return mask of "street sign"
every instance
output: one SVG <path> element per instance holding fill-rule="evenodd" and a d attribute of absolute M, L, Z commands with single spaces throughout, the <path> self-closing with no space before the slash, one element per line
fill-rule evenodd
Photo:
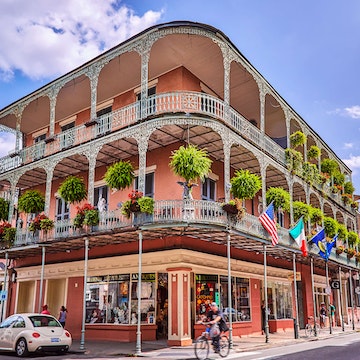
<path fill-rule="evenodd" d="M 7 298 L 7 291 L 3 290 L 1 291 L 0 292 L 0 299 L 1 301 L 5 301 Z"/>
<path fill-rule="evenodd" d="M 330 282 L 330 285 L 332 289 L 336 290 L 340 289 L 340 281 L 338 280 L 334 280 Z"/>

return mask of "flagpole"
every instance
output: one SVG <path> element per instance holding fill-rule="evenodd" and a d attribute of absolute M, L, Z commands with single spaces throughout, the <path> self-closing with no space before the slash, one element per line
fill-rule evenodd
<path fill-rule="evenodd" d="M 326 299 L 326 307 L 329 311 L 329 299 L 330 293 L 329 295 L 327 291 L 330 287 L 329 284 L 328 267 L 328 263 L 326 259 L 325 263 L 326 267 Z M 330 320 L 329 323 L 329 333 L 332 334 L 332 325 Z"/>
<path fill-rule="evenodd" d="M 298 339 L 299 337 L 299 333 L 298 314 L 298 301 L 297 290 L 296 271 L 296 256 L 294 252 L 293 254 L 293 262 L 294 280 L 294 286 L 295 304 L 295 309 L 294 328 L 294 335 L 295 339 Z"/>
<path fill-rule="evenodd" d="M 266 251 L 266 246 L 264 243 L 263 247 L 264 251 L 264 286 L 265 290 L 264 290 L 265 310 L 265 342 L 268 343 L 269 341 L 269 333 L 268 314 L 268 305 L 267 286 L 267 270 Z"/>
<path fill-rule="evenodd" d="M 316 297 L 314 289 L 314 277 L 313 270 L 314 266 L 313 261 L 313 257 L 311 257 L 311 282 L 312 286 L 313 302 L 314 307 L 313 308 L 314 327 L 314 336 L 316 337 L 318 336 L 316 324 L 316 307 L 317 309 L 316 301 Z"/>

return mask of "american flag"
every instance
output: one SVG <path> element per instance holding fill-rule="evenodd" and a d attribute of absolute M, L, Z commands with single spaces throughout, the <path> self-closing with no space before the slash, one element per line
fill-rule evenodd
<path fill-rule="evenodd" d="M 270 235 L 272 240 L 272 245 L 274 246 L 279 243 L 279 239 L 278 237 L 276 223 L 274 215 L 274 209 L 273 202 L 271 202 L 265 211 L 259 216 L 259 220 L 265 229 Z"/>

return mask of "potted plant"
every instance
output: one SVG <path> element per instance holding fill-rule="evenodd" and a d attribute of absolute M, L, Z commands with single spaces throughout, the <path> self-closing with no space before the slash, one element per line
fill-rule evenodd
<path fill-rule="evenodd" d="M 344 252 L 345 248 L 344 246 L 340 245 L 337 247 L 336 248 L 336 254 L 339 255 Z"/>
<path fill-rule="evenodd" d="M 6 234 L 8 229 L 11 228 L 11 224 L 9 222 L 5 221 L 3 221 L 0 225 L 0 237 L 1 243 L 2 241 L 4 245 L 7 246 L 7 242 L 5 238 Z"/>
<path fill-rule="evenodd" d="M 4 220 L 4 221 L 8 220 L 9 210 L 9 202 L 4 199 L 5 198 L 0 198 L 0 220 Z"/>
<path fill-rule="evenodd" d="M 290 211 L 290 196 L 289 192 L 288 192 L 282 188 L 278 187 L 271 187 L 267 189 L 266 194 L 266 203 L 269 204 L 273 201 L 274 209 L 276 210 L 280 208 L 281 208 L 286 211 Z"/>
<path fill-rule="evenodd" d="M 228 203 L 223 203 L 222 205 L 222 209 L 229 214 L 237 215 L 238 211 L 235 200 L 234 199 L 230 199 Z"/>
<path fill-rule="evenodd" d="M 338 223 L 336 220 L 331 217 L 325 216 L 323 222 L 324 220 L 324 227 L 327 238 L 328 237 L 332 239 L 337 233 L 339 224 Z"/>
<path fill-rule="evenodd" d="M 343 240 L 341 241 L 345 242 L 348 236 L 348 231 L 345 225 L 343 224 L 338 224 L 338 240 Z"/>
<path fill-rule="evenodd" d="M 120 161 L 109 166 L 104 176 L 105 181 L 109 187 L 115 190 L 122 190 L 126 188 L 131 186 L 135 176 L 134 173 L 134 169 L 132 165 L 129 161 Z"/>
<path fill-rule="evenodd" d="M 243 201 L 247 199 L 252 199 L 255 195 L 262 187 L 262 183 L 260 177 L 256 174 L 251 173 L 249 170 L 240 169 L 235 171 L 234 176 L 230 179 L 231 187 L 230 191 L 234 198 L 233 202 L 237 210 L 237 218 L 240 219 L 244 216 L 245 212 L 245 208 L 243 206 Z"/>
<path fill-rule="evenodd" d="M 73 220 L 73 224 L 75 228 L 82 229 L 84 225 L 91 227 L 99 224 L 99 211 L 96 209 L 90 203 L 86 203 L 81 206 L 76 206 L 77 212 L 75 217 Z"/>
<path fill-rule="evenodd" d="M 344 250 L 347 255 L 347 258 L 350 259 L 354 256 L 356 252 L 354 248 L 350 247 L 348 248 L 347 248 Z"/>
<path fill-rule="evenodd" d="M 297 222 L 302 216 L 305 223 L 306 222 L 309 220 L 311 212 L 311 206 L 300 201 L 294 201 L 293 204 L 293 208 L 294 222 Z"/>
<path fill-rule="evenodd" d="M 288 169 L 292 174 L 299 172 L 301 168 L 303 162 L 303 158 L 302 153 L 296 150 L 290 148 L 286 148 L 288 149 L 285 149 L 285 156 L 287 164 Z"/>
<path fill-rule="evenodd" d="M 322 224 L 322 223 L 324 216 L 323 212 L 318 208 L 313 208 L 315 207 L 310 206 L 310 221 L 311 225 L 315 226 L 318 225 Z"/>
<path fill-rule="evenodd" d="M 144 196 L 138 199 L 138 203 L 140 207 L 140 212 L 145 213 L 150 215 L 153 214 L 154 210 L 154 199 L 150 197 Z"/>
<path fill-rule="evenodd" d="M 28 190 L 24 192 L 24 194 L 19 197 L 18 202 L 18 207 L 19 211 L 22 211 L 28 214 L 35 213 L 37 213 L 43 211 L 45 206 L 45 198 L 43 194 L 38 190 Z"/>
<path fill-rule="evenodd" d="M 58 187 L 58 192 L 63 199 L 67 202 L 73 204 L 81 201 L 87 198 L 87 193 L 84 181 L 83 179 L 77 176 L 71 176 L 73 175 L 69 176 L 61 183 L 59 189 Z"/>
<path fill-rule="evenodd" d="M 307 140 L 306 136 L 303 132 L 299 131 L 296 131 L 290 135 L 290 143 L 293 149 L 297 147 L 305 144 Z"/>
<path fill-rule="evenodd" d="M 96 209 L 93 209 L 85 211 L 85 214 L 83 224 L 88 226 L 90 227 L 97 226 L 99 223 L 99 211 Z"/>
<path fill-rule="evenodd" d="M 182 177 L 186 182 L 177 182 L 184 187 L 183 196 L 184 200 L 192 200 L 192 188 L 199 179 L 203 181 L 206 176 L 208 175 L 211 170 L 212 161 L 209 157 L 206 150 L 197 148 L 196 146 L 190 144 L 186 147 L 182 146 L 177 150 L 172 152 L 169 165 L 175 175 Z"/>
<path fill-rule="evenodd" d="M 318 161 L 320 158 L 321 154 L 321 150 L 318 146 L 314 145 L 313 145 L 308 149 L 307 156 L 309 160 L 314 160 Z"/>
<path fill-rule="evenodd" d="M 122 214 L 126 216 L 126 217 L 130 219 L 131 213 L 136 213 L 140 212 L 148 214 L 153 214 L 154 208 L 154 199 L 150 197 L 144 196 L 143 197 L 143 193 L 137 190 L 133 190 L 128 196 L 129 196 L 129 200 L 125 201 L 122 205 L 121 210 Z"/>
<path fill-rule="evenodd" d="M 348 241 L 349 247 L 355 247 L 359 242 L 359 237 L 357 233 L 353 231 L 349 231 L 348 234 Z"/>
<path fill-rule="evenodd" d="M 3 238 L 6 245 L 6 247 L 11 247 L 13 244 L 15 240 L 16 234 L 17 229 L 12 227 L 8 227 L 4 229 L 4 234 Z"/>

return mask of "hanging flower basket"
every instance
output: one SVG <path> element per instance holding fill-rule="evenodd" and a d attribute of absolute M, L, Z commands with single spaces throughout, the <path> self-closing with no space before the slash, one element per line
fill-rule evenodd
<path fill-rule="evenodd" d="M 235 204 L 231 204 L 227 203 L 222 205 L 222 209 L 228 213 L 229 214 L 237 214 L 238 212 L 238 210 Z"/>
<path fill-rule="evenodd" d="M 131 203 L 129 207 L 130 211 L 133 212 L 140 212 L 140 206 L 136 201 L 135 203 Z"/>
<path fill-rule="evenodd" d="M 339 255 L 344 252 L 344 247 L 340 246 L 339 245 L 336 249 L 336 254 Z"/>

